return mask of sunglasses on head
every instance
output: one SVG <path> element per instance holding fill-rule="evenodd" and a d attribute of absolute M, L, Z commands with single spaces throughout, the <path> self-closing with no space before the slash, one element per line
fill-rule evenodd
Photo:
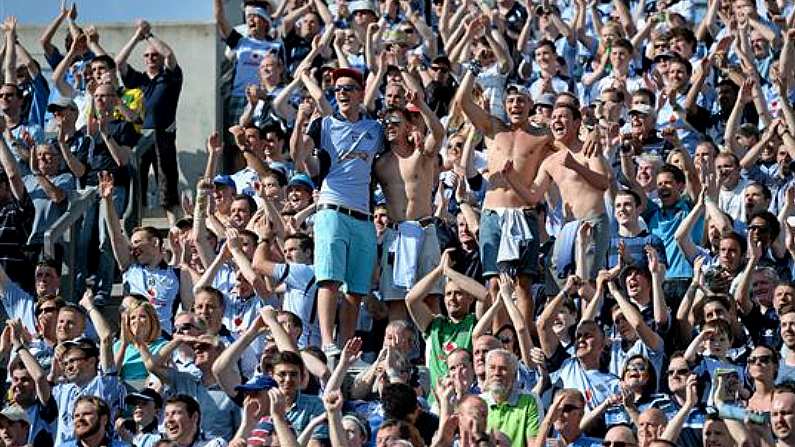
<path fill-rule="evenodd" d="M 343 85 L 336 86 L 332 89 L 335 93 L 346 92 L 351 92 L 360 90 L 359 86 L 354 85 L 347 84 Z"/>
<path fill-rule="evenodd" d="M 400 118 L 395 116 L 389 116 L 384 118 L 384 123 L 387 124 L 395 124 L 399 125 L 404 121 Z"/>

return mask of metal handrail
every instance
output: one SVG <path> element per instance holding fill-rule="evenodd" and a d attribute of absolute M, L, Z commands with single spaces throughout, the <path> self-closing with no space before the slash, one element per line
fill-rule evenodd
<path fill-rule="evenodd" d="M 46 257 L 55 258 L 55 244 L 63 237 L 65 243 L 62 267 L 61 295 L 67 300 L 71 300 L 74 288 L 75 272 L 74 272 L 76 244 L 76 234 L 74 230 L 74 224 L 85 214 L 89 207 L 96 202 L 98 193 L 96 188 L 91 187 L 81 191 L 69 191 L 68 196 L 68 207 L 64 214 L 44 233 L 43 251 Z"/>

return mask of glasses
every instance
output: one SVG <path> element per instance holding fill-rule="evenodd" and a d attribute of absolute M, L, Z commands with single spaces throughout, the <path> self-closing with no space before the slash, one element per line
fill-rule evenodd
<path fill-rule="evenodd" d="M 680 368 L 678 369 L 672 369 L 667 371 L 667 375 L 670 376 L 678 375 L 679 376 L 686 375 L 690 373 L 690 370 L 686 368 Z"/>
<path fill-rule="evenodd" d="M 404 32 L 402 33 L 408 34 L 412 34 L 414 33 L 414 29 L 412 28 L 406 28 L 400 31 Z"/>
<path fill-rule="evenodd" d="M 392 117 L 388 117 L 384 118 L 384 123 L 387 124 L 393 124 L 398 125 L 402 123 L 404 121 L 403 120 L 397 117 L 391 116 Z"/>
<path fill-rule="evenodd" d="M 146 58 L 157 58 L 159 55 L 159 53 L 144 53 L 143 57 Z"/>
<path fill-rule="evenodd" d="M 360 90 L 360 87 L 359 87 L 355 85 L 345 84 L 346 85 L 335 86 L 332 90 L 336 93 L 346 92 L 349 93 L 351 92 Z"/>
<path fill-rule="evenodd" d="M 635 372 L 646 372 L 648 367 L 644 364 L 629 364 L 631 365 L 627 365 L 626 370 L 628 372 L 632 371 Z"/>
<path fill-rule="evenodd" d="M 602 444 L 603 447 L 633 447 L 637 445 L 636 443 L 632 443 L 623 441 L 603 441 Z"/>
<path fill-rule="evenodd" d="M 62 361 L 63 365 L 67 366 L 75 363 L 79 361 L 82 361 L 87 359 L 87 357 L 73 357 L 75 358 L 67 359 L 66 359 Z"/>
<path fill-rule="evenodd" d="M 436 65 L 431 65 L 430 69 L 434 71 L 437 71 L 441 73 L 446 73 L 450 70 L 446 67 L 444 67 Z"/>
<path fill-rule="evenodd" d="M 750 225 L 746 228 L 748 228 L 748 231 L 755 230 L 753 231 L 765 232 L 769 231 L 767 226 L 765 225 Z"/>
<path fill-rule="evenodd" d="M 504 344 L 509 344 L 514 342 L 513 338 L 511 337 L 499 337 L 500 342 Z"/>
<path fill-rule="evenodd" d="M 582 410 L 583 407 L 578 406 L 569 404 L 570 405 L 565 405 L 561 408 L 562 412 L 566 413 L 574 411 Z"/>
<path fill-rule="evenodd" d="M 772 356 L 770 355 L 761 355 L 759 356 L 749 356 L 748 359 L 748 364 L 757 364 L 755 363 L 764 364 L 770 364 L 772 361 Z"/>
<path fill-rule="evenodd" d="M 182 324 L 175 327 L 175 331 L 178 333 L 182 333 L 187 332 L 193 329 L 196 329 L 196 326 L 192 324 L 188 323 L 184 324 Z"/>

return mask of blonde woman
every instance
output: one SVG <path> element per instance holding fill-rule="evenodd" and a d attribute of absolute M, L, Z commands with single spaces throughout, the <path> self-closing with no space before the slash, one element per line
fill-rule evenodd
<path fill-rule="evenodd" d="M 125 299 L 121 319 L 120 339 L 113 345 L 115 363 L 120 379 L 126 382 L 144 381 L 148 375 L 139 351 L 135 346 L 136 343 L 145 343 L 152 354 L 156 354 L 166 342 L 162 335 L 158 316 L 154 307 L 149 302 L 133 299 Z"/>

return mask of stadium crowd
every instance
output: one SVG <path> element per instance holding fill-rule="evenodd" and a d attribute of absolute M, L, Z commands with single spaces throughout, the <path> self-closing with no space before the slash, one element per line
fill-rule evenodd
<path fill-rule="evenodd" d="M 205 174 L 195 181 L 195 200 L 180 199 L 176 116 L 183 85 L 182 58 L 142 19 L 123 48 L 106 48 L 96 27 L 80 23 L 76 5 L 64 3 L 37 43 L 18 40 L 16 17 L 4 18 L 0 110 L 0 296 L 6 316 L 0 339 L 0 367 L 4 372 L 0 446 L 135 446 L 532 447 L 795 446 L 795 3 L 791 0 L 434 0 L 283 0 L 210 1 L 231 75 L 222 95 L 224 126 L 207 134 Z M 76 225 L 76 240 L 57 241 L 54 254 L 45 249 L 45 234 L 80 196 L 92 198 Z M 140 225 L 150 169 L 157 180 L 158 204 L 168 218 L 168 230 Z M 66 244 L 75 244 L 78 255 L 65 266 Z M 143 60 L 129 59 L 136 46 L 143 49 Z"/>

